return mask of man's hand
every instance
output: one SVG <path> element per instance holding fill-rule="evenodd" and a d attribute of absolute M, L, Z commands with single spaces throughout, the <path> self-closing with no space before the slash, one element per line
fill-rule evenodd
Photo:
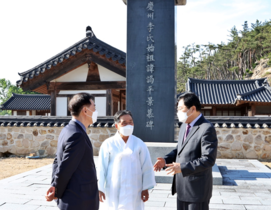
<path fill-rule="evenodd" d="M 165 170 L 169 173 L 166 174 L 174 175 L 178 173 L 181 173 L 181 170 L 180 163 L 175 163 L 174 161 L 172 164 L 168 164 L 165 166 L 169 167 Z"/>
<path fill-rule="evenodd" d="M 148 190 L 143 190 L 141 194 L 141 199 L 144 201 L 142 202 L 146 202 L 149 198 L 149 194 Z"/>
<path fill-rule="evenodd" d="M 161 158 L 159 157 L 154 165 L 154 171 L 160 171 L 164 166 L 165 168 L 166 163 L 164 158 Z"/>
<path fill-rule="evenodd" d="M 99 191 L 99 201 L 102 202 L 105 200 L 106 200 L 105 194 L 101 191 Z"/>
<path fill-rule="evenodd" d="M 52 186 L 52 188 L 51 186 L 47 192 L 45 197 L 47 201 L 52 201 L 53 199 L 57 199 L 55 196 L 55 187 Z"/>

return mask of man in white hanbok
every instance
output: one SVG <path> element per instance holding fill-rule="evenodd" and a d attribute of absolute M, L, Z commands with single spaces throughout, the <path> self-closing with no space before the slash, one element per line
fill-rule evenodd
<path fill-rule="evenodd" d="M 144 142 L 140 139 L 132 135 L 134 126 L 131 112 L 124 110 L 123 111 L 119 111 L 114 115 L 115 125 L 117 131 L 115 135 L 105 140 L 101 146 L 99 155 L 98 178 L 99 197 L 101 202 L 105 201 L 108 210 L 144 210 L 144 202 L 148 201 L 149 195 L 148 190 L 153 188 L 156 185 L 153 167 L 148 149 Z"/>

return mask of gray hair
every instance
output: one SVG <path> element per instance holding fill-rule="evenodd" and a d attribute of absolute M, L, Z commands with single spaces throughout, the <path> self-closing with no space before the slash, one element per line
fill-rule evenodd
<path fill-rule="evenodd" d="M 115 124 L 120 122 L 120 117 L 126 115 L 130 115 L 133 119 L 132 113 L 128 110 L 121 110 L 117 112 L 116 112 L 114 116 L 114 120 Z"/>

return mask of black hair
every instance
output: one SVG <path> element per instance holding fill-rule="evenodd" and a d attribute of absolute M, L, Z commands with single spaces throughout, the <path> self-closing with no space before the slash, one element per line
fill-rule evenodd
<path fill-rule="evenodd" d="M 83 107 L 83 106 L 88 105 L 88 106 L 91 105 L 90 99 L 94 101 L 95 97 L 90 94 L 86 93 L 79 93 L 75 95 L 74 95 L 71 99 L 69 103 L 68 108 L 71 113 L 71 115 L 75 116 L 79 116 L 80 113 Z"/>
<path fill-rule="evenodd" d="M 121 110 L 117 112 L 116 112 L 114 116 L 114 121 L 115 123 L 119 123 L 120 121 L 120 117 L 126 115 L 130 115 L 133 119 L 132 113 L 128 110 Z"/>
<path fill-rule="evenodd" d="M 184 105 L 189 109 L 193 106 L 195 106 L 197 111 L 200 111 L 201 109 L 201 104 L 199 98 L 194 94 L 196 93 L 191 92 L 187 92 L 179 96 L 177 101 L 179 102 L 182 98 L 184 101 Z"/>

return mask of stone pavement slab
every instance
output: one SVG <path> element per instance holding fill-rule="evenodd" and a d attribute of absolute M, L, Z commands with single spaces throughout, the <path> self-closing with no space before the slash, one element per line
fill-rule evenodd
<path fill-rule="evenodd" d="M 218 159 L 217 164 L 223 177 L 223 185 L 213 185 L 213 196 L 210 202 L 210 210 L 220 210 L 224 209 L 233 210 L 237 209 L 244 210 L 259 210 L 266 209 L 271 210 L 271 170 L 266 167 L 258 161 L 254 160 L 232 160 Z M 14 176 L 0 181 L 0 210 L 8 209 L 17 210 L 57 210 L 56 203 L 54 202 L 46 202 L 44 196 L 47 190 L 50 186 L 51 174 L 51 165 L 43 167 Z M 165 183 L 158 183 L 156 187 L 150 191 L 149 201 L 145 203 L 145 210 L 171 210 L 176 209 L 176 193 L 173 197 L 171 194 L 171 184 Z M 103 203 L 100 203 L 100 209 L 102 210 L 106 209 Z"/>

